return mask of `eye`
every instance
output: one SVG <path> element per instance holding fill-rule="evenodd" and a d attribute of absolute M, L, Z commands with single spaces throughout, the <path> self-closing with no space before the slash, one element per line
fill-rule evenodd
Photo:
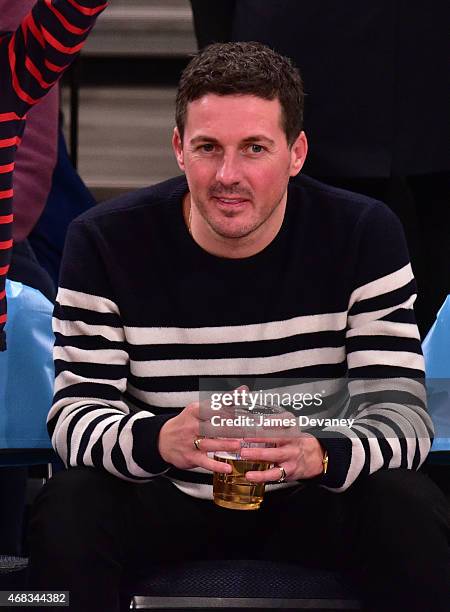
<path fill-rule="evenodd" d="M 264 151 L 264 147 L 262 145 L 256 144 L 253 144 L 249 145 L 249 151 L 254 154 L 259 154 L 263 152 Z"/>
<path fill-rule="evenodd" d="M 207 153 L 210 153 L 214 151 L 214 145 L 211 143 L 206 143 L 204 144 L 203 144 L 198 147 L 200 151 Z"/>

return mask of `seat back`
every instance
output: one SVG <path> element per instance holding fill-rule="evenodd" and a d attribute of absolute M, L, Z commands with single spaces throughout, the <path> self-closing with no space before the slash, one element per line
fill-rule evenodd
<path fill-rule="evenodd" d="M 430 460 L 434 463 L 438 457 L 440 461 L 450 465 L 450 296 L 448 296 L 438 313 L 436 320 L 423 343 L 423 349 L 427 381 L 428 408 L 435 427 L 435 435 Z"/>
<path fill-rule="evenodd" d="M 18 282 L 7 280 L 6 287 L 8 302 L 8 320 L 6 329 L 9 340 L 7 351 L 0 353 L 0 449 L 51 449 L 51 444 L 46 427 L 46 420 L 52 401 L 54 378 L 54 369 L 52 357 L 52 350 L 54 339 L 51 322 L 53 307 L 52 303 L 43 296 L 41 292 Z"/>
<path fill-rule="evenodd" d="M 356 590 L 349 576 L 331 571 L 306 568 L 294 563 L 254 560 L 219 560 L 215 561 L 192 561 L 158 564 L 148 569 L 146 579 L 128 586 L 128 593 L 133 596 L 133 609 L 144 610 L 166 609 L 181 610 L 191 609 L 234 608 L 251 608 L 255 609 L 280 608 L 326 610 L 359 610 L 361 607 Z M 123 610 L 127 609 L 127 599 L 124 597 Z"/>

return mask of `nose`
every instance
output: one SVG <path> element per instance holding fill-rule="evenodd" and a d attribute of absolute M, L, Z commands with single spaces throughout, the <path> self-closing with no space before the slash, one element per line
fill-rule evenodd
<path fill-rule="evenodd" d="M 235 152 L 224 152 L 224 153 L 219 162 L 216 173 L 216 180 L 224 185 L 231 185 L 239 183 L 241 179 L 241 163 L 238 156 Z"/>

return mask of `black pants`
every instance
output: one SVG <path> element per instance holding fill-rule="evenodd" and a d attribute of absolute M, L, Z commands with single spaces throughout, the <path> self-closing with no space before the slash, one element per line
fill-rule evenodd
<path fill-rule="evenodd" d="M 128 576 L 145 575 L 145 564 L 161 560 L 236 558 L 265 558 L 295 561 L 308 565 L 352 570 L 362 591 L 367 612 L 447 612 L 450 599 L 449 513 L 447 502 L 438 488 L 422 474 L 400 469 L 381 471 L 361 479 L 344 493 L 333 493 L 314 485 L 301 489 L 288 489 L 267 494 L 261 510 L 245 512 L 222 509 L 209 501 L 192 498 L 179 491 L 166 479 L 159 477 L 146 484 L 133 484 L 92 468 L 74 468 L 56 474 L 42 490 L 35 503 L 30 528 L 30 588 L 42 590 L 57 589 L 70 590 L 71 610 L 79 612 L 118 612 L 120 583 Z"/>

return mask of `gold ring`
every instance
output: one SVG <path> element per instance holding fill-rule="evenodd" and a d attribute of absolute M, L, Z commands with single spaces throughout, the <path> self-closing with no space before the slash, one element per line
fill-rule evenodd
<path fill-rule="evenodd" d="M 285 470 L 284 467 L 280 466 L 277 466 L 281 473 L 280 479 L 275 482 L 280 483 L 282 483 L 286 481 L 286 477 L 287 475 Z"/>
<path fill-rule="evenodd" d="M 195 438 L 193 442 L 194 446 L 195 446 L 196 450 L 200 451 L 200 443 L 202 439 L 203 438 Z"/>

